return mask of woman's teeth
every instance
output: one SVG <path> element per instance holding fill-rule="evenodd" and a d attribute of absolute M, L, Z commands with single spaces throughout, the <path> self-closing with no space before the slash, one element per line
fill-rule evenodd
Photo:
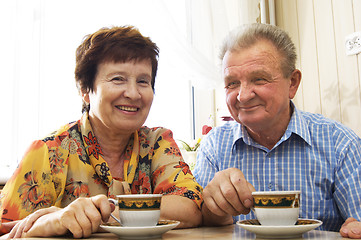
<path fill-rule="evenodd" d="M 124 111 L 128 111 L 133 112 L 137 111 L 137 108 L 131 107 L 121 106 L 117 106 L 117 108 Z"/>

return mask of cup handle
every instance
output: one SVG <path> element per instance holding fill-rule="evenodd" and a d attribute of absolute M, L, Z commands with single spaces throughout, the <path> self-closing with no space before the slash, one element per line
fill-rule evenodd
<path fill-rule="evenodd" d="M 118 204 L 117 200 L 110 198 L 108 198 L 108 201 L 111 202 L 116 206 L 118 205 Z M 111 213 L 110 216 L 115 220 L 121 225 L 122 225 L 121 221 Z"/>
<path fill-rule="evenodd" d="M 110 198 L 108 198 L 108 201 L 111 202 L 116 206 L 118 205 L 118 204 L 117 200 Z"/>

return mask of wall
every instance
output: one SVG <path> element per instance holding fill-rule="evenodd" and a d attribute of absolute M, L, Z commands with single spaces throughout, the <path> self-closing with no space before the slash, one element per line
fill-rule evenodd
<path fill-rule="evenodd" d="M 341 122 L 352 129 L 361 137 L 361 95 L 360 91 L 361 75 L 361 54 L 349 56 L 346 55 L 345 48 L 345 37 L 351 33 L 361 31 L 361 13 L 361 1 L 355 0 L 276 0 L 276 24 L 288 32 L 295 43 L 298 50 L 298 68 L 303 72 L 302 83 L 295 99 L 295 103 L 299 108 L 309 112 L 320 113 L 327 117 Z"/>
<path fill-rule="evenodd" d="M 361 4 L 361 0 L 275 0 L 276 14 L 276 25 L 287 31 L 292 38 L 297 48 L 298 58 L 297 66 L 302 72 L 302 81 L 294 101 L 297 107 L 305 111 L 316 113 L 320 113 L 327 117 L 341 122 L 352 129 L 361 137 L 361 54 L 349 56 L 345 54 L 345 37 L 351 33 L 361 31 L 361 13 Z M 216 91 L 216 103 L 217 125 L 223 124 L 217 120 L 220 116 L 227 115 L 228 111 L 225 104 L 225 96 L 223 87 L 220 85 Z"/>

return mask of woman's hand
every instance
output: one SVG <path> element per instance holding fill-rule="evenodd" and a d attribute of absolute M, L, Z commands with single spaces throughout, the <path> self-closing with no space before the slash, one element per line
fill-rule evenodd
<path fill-rule="evenodd" d="M 63 209 L 57 208 L 51 209 L 55 211 L 42 212 L 38 213 L 34 212 L 25 223 L 20 224 L 17 228 L 15 234 L 18 235 L 21 233 L 21 237 L 46 237 L 63 235 L 69 232 L 72 233 L 74 238 L 81 238 L 88 237 L 97 230 L 102 221 L 107 222 L 111 213 L 114 209 L 114 205 L 110 204 L 106 196 L 104 195 L 99 195 L 89 198 L 79 198 Z"/>
<path fill-rule="evenodd" d="M 354 218 L 348 218 L 341 227 L 340 232 L 341 236 L 344 237 L 349 238 L 360 239 L 361 237 L 361 222 L 358 221 Z"/>
<path fill-rule="evenodd" d="M 27 232 L 33 225 L 36 220 L 42 216 L 59 210 L 61 208 L 59 208 L 52 206 L 52 207 L 41 209 L 40 209 L 29 215 L 25 218 L 21 220 L 17 221 L 16 225 L 14 226 L 10 232 L 7 237 L 11 239 L 14 238 L 19 238 L 23 235 L 22 234 Z"/>

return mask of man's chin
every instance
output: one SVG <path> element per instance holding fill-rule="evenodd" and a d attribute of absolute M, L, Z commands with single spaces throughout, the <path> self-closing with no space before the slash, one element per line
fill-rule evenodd
<path fill-rule="evenodd" d="M 266 124 L 265 120 L 257 118 L 240 118 L 237 120 L 236 118 L 235 120 L 240 123 L 244 126 L 249 129 L 253 129 L 255 130 L 262 126 L 266 125 Z"/>

